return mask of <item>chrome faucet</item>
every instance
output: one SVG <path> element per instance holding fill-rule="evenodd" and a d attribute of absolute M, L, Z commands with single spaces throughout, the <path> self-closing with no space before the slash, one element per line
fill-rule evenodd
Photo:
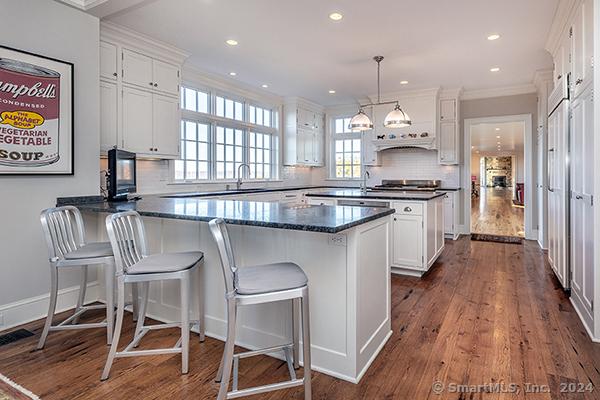
<path fill-rule="evenodd" d="M 370 179 L 370 174 L 368 170 L 365 167 L 362 177 L 361 188 L 360 188 L 362 193 L 366 193 L 368 188 L 367 187 L 367 181 L 369 177 Z"/>
<path fill-rule="evenodd" d="M 237 175 L 238 178 L 237 179 L 236 186 L 238 191 L 240 190 L 243 183 L 242 179 L 241 170 L 244 165 L 247 169 L 249 175 L 251 173 L 251 169 L 249 165 L 245 163 L 243 163 L 238 166 Z"/>

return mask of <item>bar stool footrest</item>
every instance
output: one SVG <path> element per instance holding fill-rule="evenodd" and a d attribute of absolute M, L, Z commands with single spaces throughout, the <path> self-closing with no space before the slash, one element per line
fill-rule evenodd
<path fill-rule="evenodd" d="M 300 386 L 304 384 L 304 378 L 298 379 L 277 383 L 259 386 L 253 388 L 249 388 L 240 390 L 234 390 L 227 393 L 227 399 L 231 399 L 269 392 L 284 389 Z"/>
<path fill-rule="evenodd" d="M 293 342 L 288 344 L 280 345 L 256 350 L 248 351 L 236 354 L 233 355 L 233 369 L 232 373 L 233 377 L 232 388 L 232 392 L 228 393 L 239 393 L 239 397 L 252 394 L 253 393 L 246 393 L 256 388 L 251 388 L 240 390 L 238 390 L 239 374 L 239 360 L 245 358 L 282 351 L 283 350 L 291 380 L 275 384 L 265 385 L 257 388 L 268 388 L 272 386 L 275 387 L 265 391 L 277 390 L 283 388 L 276 385 L 286 384 L 298 381 L 293 364 L 292 350 L 294 346 Z M 261 390 L 255 393 L 263 393 Z"/>

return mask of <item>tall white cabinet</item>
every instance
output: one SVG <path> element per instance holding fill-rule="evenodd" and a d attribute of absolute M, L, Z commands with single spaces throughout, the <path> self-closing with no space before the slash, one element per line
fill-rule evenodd
<path fill-rule="evenodd" d="M 300 98 L 287 98 L 284 103 L 284 144 L 284 165 L 295 166 L 323 166 L 325 158 L 324 154 L 325 144 L 325 116 L 323 107 L 319 105 Z"/>
<path fill-rule="evenodd" d="M 187 55 L 180 50 L 161 44 L 135 33 L 108 23 L 101 23 L 100 57 L 101 154 L 114 147 L 134 152 L 140 157 L 167 159 L 180 158 L 180 99 L 181 67 Z"/>

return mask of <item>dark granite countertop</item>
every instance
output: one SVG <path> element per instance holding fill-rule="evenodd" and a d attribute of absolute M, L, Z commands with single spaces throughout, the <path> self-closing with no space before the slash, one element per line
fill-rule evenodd
<path fill-rule="evenodd" d="M 365 193 L 357 189 L 336 189 L 332 190 L 327 190 L 310 192 L 306 194 L 306 196 L 313 197 L 347 198 L 370 199 L 402 200 L 408 200 L 427 201 L 444 196 L 444 193 L 436 192 L 410 191 L 369 191 Z"/>
<path fill-rule="evenodd" d="M 327 206 L 294 205 L 272 202 L 264 202 L 191 198 L 168 198 L 156 196 L 145 196 L 140 200 L 124 202 L 90 202 L 86 196 L 74 198 L 61 198 L 57 201 L 62 205 L 72 204 L 76 206 L 82 211 L 87 211 L 103 213 L 111 213 L 134 210 L 144 216 L 207 222 L 215 218 L 223 218 L 226 222 L 231 224 L 328 233 L 335 233 L 393 214 L 395 210 L 390 208 L 368 207 Z"/>
<path fill-rule="evenodd" d="M 161 196 L 168 198 L 178 198 L 201 197 L 210 197 L 217 196 L 236 195 L 243 194 L 264 193 L 286 191 L 307 190 L 331 188 L 337 188 L 334 186 L 300 186 L 298 187 L 282 187 L 260 188 L 249 188 L 237 190 L 235 189 L 225 191 L 199 192 L 189 192 L 168 194 L 164 194 Z"/>

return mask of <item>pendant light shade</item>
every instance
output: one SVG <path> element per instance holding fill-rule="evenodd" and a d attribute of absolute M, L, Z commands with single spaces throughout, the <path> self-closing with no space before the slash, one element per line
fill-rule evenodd
<path fill-rule="evenodd" d="M 395 108 L 391 112 L 386 115 L 384 122 L 384 127 L 389 128 L 400 128 L 408 126 L 412 124 L 410 117 L 400 108 L 399 104 L 396 104 Z"/>
<path fill-rule="evenodd" d="M 373 128 L 373 124 L 369 117 L 366 115 L 361 108 L 358 113 L 351 118 L 348 128 L 353 131 L 364 131 L 369 130 Z"/>

